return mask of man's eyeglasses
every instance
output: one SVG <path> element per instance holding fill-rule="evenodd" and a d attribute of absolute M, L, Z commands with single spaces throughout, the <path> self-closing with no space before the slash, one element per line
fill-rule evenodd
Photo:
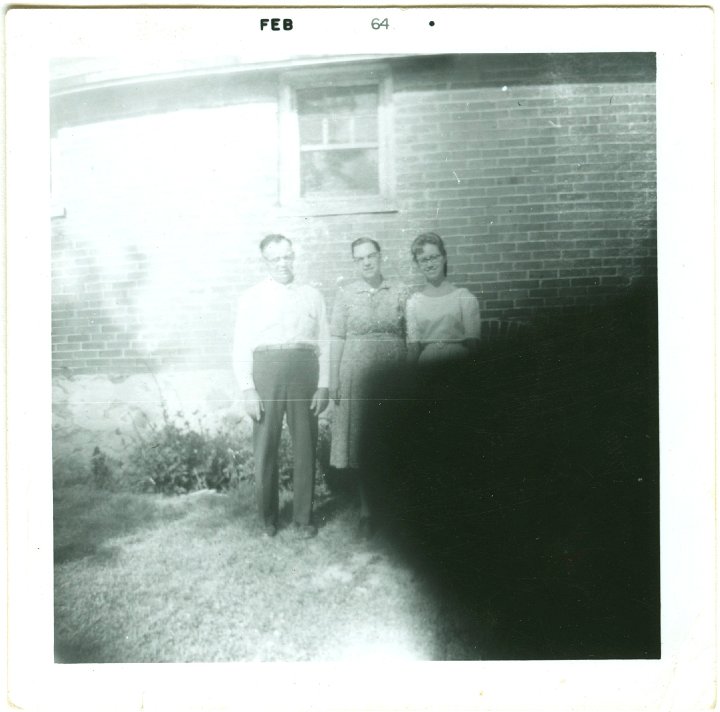
<path fill-rule="evenodd" d="M 436 255 L 426 256 L 418 258 L 418 263 L 422 265 L 434 264 L 438 262 L 443 259 L 443 255 L 438 254 Z"/>
<path fill-rule="evenodd" d="M 291 254 L 281 256 L 274 258 L 262 258 L 268 263 L 274 265 L 278 265 L 284 262 L 290 262 L 294 261 L 295 257 L 294 253 L 289 253 Z"/>
<path fill-rule="evenodd" d="M 380 253 L 377 251 L 361 257 L 355 257 L 353 261 L 357 264 L 362 264 L 365 260 L 371 261 L 375 261 L 379 259 Z"/>

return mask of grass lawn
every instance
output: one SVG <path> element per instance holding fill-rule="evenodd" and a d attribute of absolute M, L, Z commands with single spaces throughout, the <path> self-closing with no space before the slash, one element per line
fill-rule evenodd
<path fill-rule="evenodd" d="M 55 637 L 57 662 L 73 663 L 350 660 L 355 659 L 447 659 L 439 607 L 421 581 L 381 540 L 362 542 L 355 538 L 357 512 L 347 495 L 320 494 L 315 510 L 320 529 L 317 539 L 295 540 L 289 526 L 272 539 L 263 537 L 257 520 L 252 489 L 247 482 L 230 495 L 207 491 L 176 497 L 102 492 L 82 483 L 55 484 Z M 283 510 L 286 521 L 290 516 L 287 505 Z"/>

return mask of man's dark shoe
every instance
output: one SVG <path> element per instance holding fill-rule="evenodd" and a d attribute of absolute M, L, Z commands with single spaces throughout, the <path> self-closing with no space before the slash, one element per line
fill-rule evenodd
<path fill-rule="evenodd" d="M 318 530 L 316 526 L 312 524 L 303 525 L 295 523 L 294 532 L 296 538 L 301 539 L 309 539 L 317 536 Z"/>

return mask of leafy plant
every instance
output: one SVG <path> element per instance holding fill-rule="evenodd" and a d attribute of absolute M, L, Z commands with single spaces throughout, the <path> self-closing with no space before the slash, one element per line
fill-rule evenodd
<path fill-rule="evenodd" d="M 150 422 L 143 430 L 137 429 L 128 440 L 122 439 L 127 454 L 122 463 L 112 460 L 96 446 L 91 459 L 91 469 L 96 486 L 108 489 L 118 486 L 123 489 L 171 494 L 180 494 L 205 489 L 224 491 L 236 488 L 240 482 L 253 480 L 253 454 L 250 434 L 243 428 L 225 425 L 213 432 L 201 423 L 195 428 L 180 411 L 172 419 L 165 409 L 160 424 Z M 292 443 L 285 429 L 281 438 L 278 464 L 281 489 L 292 489 Z M 318 461 L 325 464 L 329 458 L 329 425 L 321 421 L 318 449 Z M 321 464 L 318 468 L 322 473 L 326 468 Z"/>
<path fill-rule="evenodd" d="M 127 457 L 123 467 L 123 476 L 133 489 L 171 494 L 180 494 L 203 489 L 228 490 L 252 476 L 252 449 L 246 434 L 225 429 L 212 432 L 201 424 L 195 429 L 180 411 L 173 420 L 164 410 L 161 424 L 150 423 L 143 433 L 137 429 L 129 444 Z"/>

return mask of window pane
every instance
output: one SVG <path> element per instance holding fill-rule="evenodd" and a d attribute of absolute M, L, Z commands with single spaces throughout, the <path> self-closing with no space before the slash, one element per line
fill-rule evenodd
<path fill-rule="evenodd" d="M 355 90 L 351 88 L 330 89 L 326 91 L 324 110 L 330 114 L 352 114 L 355 110 Z"/>
<path fill-rule="evenodd" d="M 328 143 L 341 143 L 345 144 L 352 143 L 352 136 L 351 125 L 353 120 L 352 116 L 343 116 L 331 115 L 328 121 Z"/>
<path fill-rule="evenodd" d="M 319 89 L 304 89 L 298 90 L 297 95 L 298 112 L 300 116 L 312 114 L 322 115 L 341 114 L 371 114 L 377 112 L 378 100 L 378 90 L 376 86 L 356 86 L 351 87 L 331 87 Z"/>
<path fill-rule="evenodd" d="M 300 141 L 301 145 L 314 144 L 318 145 L 323 143 L 323 120 L 321 116 L 315 115 L 299 116 L 299 123 Z"/>
<path fill-rule="evenodd" d="M 378 195 L 379 191 L 378 164 L 378 149 L 338 149 L 319 151 L 301 151 L 301 193 L 304 197 L 341 195 L 351 193 Z"/>
<path fill-rule="evenodd" d="M 298 111 L 301 115 L 314 113 L 321 114 L 325 112 L 325 107 L 324 103 L 325 97 L 325 90 L 321 89 L 306 89 L 297 91 Z"/>
<path fill-rule="evenodd" d="M 378 120 L 376 115 L 361 115 L 354 118 L 354 143 L 376 143 L 378 140 Z"/>
<path fill-rule="evenodd" d="M 377 112 L 378 104 L 378 88 L 374 86 L 372 87 L 358 87 L 354 88 L 354 109 L 356 113 L 369 114 L 373 114 Z"/>

